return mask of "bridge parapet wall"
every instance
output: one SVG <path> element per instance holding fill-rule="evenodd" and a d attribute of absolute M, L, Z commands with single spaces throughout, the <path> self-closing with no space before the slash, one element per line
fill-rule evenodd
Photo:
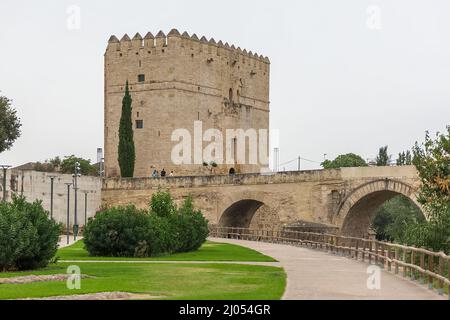
<path fill-rule="evenodd" d="M 319 170 L 315 171 L 287 172 L 267 175 L 257 174 L 227 175 L 194 176 L 182 177 L 150 178 L 140 178 L 128 179 L 112 178 L 103 180 L 103 190 L 139 190 L 165 188 L 171 189 L 176 188 L 215 187 L 219 186 L 242 185 L 286 184 L 287 183 L 318 182 L 328 180 L 332 180 L 341 179 L 341 175 L 340 170 Z"/>
<path fill-rule="evenodd" d="M 244 217 L 246 211 L 250 212 L 251 226 L 278 227 L 303 221 L 341 227 L 351 207 L 368 194 L 381 191 L 402 193 L 409 197 L 419 188 L 420 182 L 414 167 L 367 167 L 295 172 L 287 172 L 268 175 L 256 174 L 196 176 L 184 177 L 150 178 L 140 178 L 128 179 L 112 178 L 103 180 L 102 201 L 105 205 L 120 205 L 133 204 L 141 208 L 146 208 L 153 194 L 159 189 L 169 189 L 176 203 L 181 203 L 188 195 L 192 196 L 196 205 L 205 215 L 212 225 L 219 224 L 224 213 L 228 212 Z M 253 212 L 251 203 L 259 203 L 258 211 Z M 345 207 L 346 199 L 352 200 L 351 205 Z M 394 188 L 382 188 L 393 184 Z M 338 210 L 344 207 L 348 210 Z"/>
<path fill-rule="evenodd" d="M 176 188 L 212 187 L 236 185 L 253 185 L 276 184 L 311 182 L 317 182 L 335 180 L 347 181 L 351 184 L 367 180 L 382 179 L 397 179 L 415 181 L 418 183 L 417 172 L 413 166 L 405 166 L 401 167 L 376 167 L 354 168 L 345 168 L 328 170 L 324 170 L 285 172 L 273 174 L 257 174 L 223 175 L 193 176 L 179 177 L 153 178 L 136 178 L 130 179 L 112 178 L 103 180 L 103 190 L 139 190 L 165 188 L 171 189 Z"/>

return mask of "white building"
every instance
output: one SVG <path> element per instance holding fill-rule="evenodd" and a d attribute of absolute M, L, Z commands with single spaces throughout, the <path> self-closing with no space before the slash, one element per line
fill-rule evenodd
<path fill-rule="evenodd" d="M 53 217 L 56 221 L 66 225 L 67 217 L 67 187 L 66 183 L 72 183 L 73 180 L 72 175 L 66 174 L 39 172 L 20 168 L 7 169 L 6 180 L 6 197 L 7 201 L 11 200 L 13 195 L 23 195 L 28 201 L 41 200 L 44 208 L 50 212 L 51 210 L 51 177 L 54 177 L 53 188 Z M 101 205 L 101 197 L 102 179 L 98 177 L 82 176 L 78 179 L 77 223 L 81 227 L 85 225 L 85 208 L 87 208 L 87 219 L 94 216 Z M 69 216 L 70 226 L 73 227 L 75 216 L 75 190 L 70 186 L 70 204 Z M 3 172 L 0 172 L 0 198 L 3 199 Z M 87 194 L 87 206 L 85 206 L 85 194 Z"/>

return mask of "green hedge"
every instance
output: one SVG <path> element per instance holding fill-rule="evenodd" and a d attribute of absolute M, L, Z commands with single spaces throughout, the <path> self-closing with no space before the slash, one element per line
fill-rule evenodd
<path fill-rule="evenodd" d="M 28 270 L 46 267 L 55 254 L 58 246 L 59 234 L 59 226 L 55 221 L 50 219 L 48 213 L 44 210 L 40 201 L 32 203 L 27 202 L 24 197 L 14 197 L 12 203 L 0 203 L 0 271 Z"/>
<path fill-rule="evenodd" d="M 99 212 L 94 219 L 90 219 L 84 231 L 84 245 L 91 256 L 122 257 L 149 257 L 182 252 L 197 251 L 205 241 L 208 235 L 208 223 L 200 211 L 195 210 L 191 198 L 187 198 L 181 207 L 177 208 L 169 193 L 160 191 L 153 196 L 148 210 L 140 210 L 133 206 L 107 208 Z"/>

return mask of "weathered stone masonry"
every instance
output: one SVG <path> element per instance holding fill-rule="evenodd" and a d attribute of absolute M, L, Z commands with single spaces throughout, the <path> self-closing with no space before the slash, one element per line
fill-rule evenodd
<path fill-rule="evenodd" d="M 118 130 L 125 84 L 128 79 L 133 102 L 133 112 L 134 134 L 136 149 L 136 177 L 151 176 L 152 166 L 160 171 L 164 168 L 167 172 L 174 171 L 176 175 L 201 175 L 206 173 L 202 165 L 174 165 L 171 160 L 171 152 L 175 143 L 170 141 L 173 130 L 183 128 L 192 132 L 195 121 L 203 121 L 203 131 L 211 128 L 220 130 L 225 136 L 225 129 L 269 129 L 269 91 L 270 63 L 268 58 L 231 45 L 203 37 L 199 39 L 196 35 L 180 34 L 175 28 L 167 36 L 161 31 L 155 37 L 149 32 L 144 38 L 138 33 L 131 39 L 126 35 L 119 40 L 114 35 L 110 38 L 105 55 L 105 115 L 104 133 L 105 139 L 105 168 L 107 177 L 116 177 L 120 175 L 117 158 L 118 138 Z M 217 173 L 227 173 L 232 168 L 241 173 L 260 172 L 261 167 L 257 165 L 237 165 L 231 164 L 218 167 Z"/>
<path fill-rule="evenodd" d="M 247 227 L 251 226 L 263 229 L 271 229 L 301 221 L 339 227 L 343 233 L 358 236 L 366 236 L 376 210 L 383 202 L 399 194 L 406 196 L 418 205 L 416 193 L 420 185 L 415 167 L 369 167 L 367 168 L 344 168 L 337 170 L 327 170 L 281 173 L 272 175 L 249 174 L 233 176 L 207 176 L 158 179 L 145 178 L 139 179 L 106 179 L 103 185 L 102 198 L 103 204 L 114 205 L 134 204 L 142 208 L 147 207 L 152 194 L 161 188 L 170 190 L 175 200 L 179 203 L 190 194 L 194 199 L 196 206 L 200 208 L 211 224 L 228 226 Z"/>

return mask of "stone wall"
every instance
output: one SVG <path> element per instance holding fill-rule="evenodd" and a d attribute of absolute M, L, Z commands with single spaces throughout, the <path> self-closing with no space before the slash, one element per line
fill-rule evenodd
<path fill-rule="evenodd" d="M 134 134 L 136 149 L 135 177 L 151 177 L 152 167 L 169 172 L 174 171 L 175 175 L 203 175 L 207 174 L 201 163 L 177 165 L 173 164 L 171 157 L 172 149 L 178 143 L 171 141 L 173 131 L 177 129 L 187 129 L 193 137 L 194 121 L 202 121 L 204 131 L 217 128 L 225 137 L 225 129 L 269 129 L 269 88 L 270 64 L 269 59 L 247 51 L 213 39 L 199 38 L 195 35 L 190 36 L 185 32 L 182 36 L 177 30 L 173 30 L 166 36 L 162 31 L 155 37 L 149 32 L 143 39 L 138 33 L 132 40 L 126 35 L 119 41 L 114 35 L 110 38 L 105 55 L 105 170 L 108 177 L 120 176 L 117 158 L 118 134 L 122 103 L 127 80 L 132 98 Z M 228 169 L 235 168 L 239 173 L 261 172 L 260 164 L 237 165 L 233 163 L 219 167 L 215 173 L 228 173 Z M 136 128 L 136 120 L 143 120 L 143 129 Z M 222 149 L 227 150 L 225 141 Z"/>
<path fill-rule="evenodd" d="M 72 182 L 72 176 L 70 175 L 39 172 L 33 171 L 7 170 L 7 200 L 10 201 L 13 194 L 26 196 L 27 201 L 42 200 L 44 208 L 50 212 L 51 194 L 51 181 L 50 176 L 55 176 L 54 183 L 54 197 L 53 214 L 56 221 L 66 225 L 67 213 L 67 186 L 64 184 Z M 101 204 L 101 178 L 82 176 L 78 181 L 78 224 L 82 227 L 85 223 L 85 198 L 84 191 L 88 191 L 87 217 L 93 217 Z M 70 224 L 72 227 L 74 220 L 74 191 L 72 187 L 70 190 Z M 3 177 L 0 171 L 0 198 L 3 194 L 2 185 Z"/>
<path fill-rule="evenodd" d="M 352 206 L 360 202 L 366 207 L 370 206 L 370 197 L 364 198 L 372 192 L 381 193 L 383 197 L 387 193 L 403 194 L 415 201 L 414 191 L 421 185 L 414 167 L 369 167 L 367 168 L 345 168 L 337 170 L 325 170 L 281 173 L 269 175 L 253 174 L 235 175 L 178 177 L 161 179 L 142 178 L 138 179 L 104 179 L 102 197 L 103 203 L 111 205 L 122 205 L 131 203 L 143 208 L 147 207 L 152 194 L 159 189 L 169 189 L 177 202 L 182 202 L 189 194 L 193 197 L 196 206 L 200 208 L 211 224 L 220 224 L 224 221 L 250 221 L 250 226 L 264 229 L 277 228 L 301 221 L 324 225 L 340 227 L 345 223 L 345 219 Z M 222 219 L 225 213 L 240 216 L 239 219 Z M 255 213 L 251 201 L 262 204 Z M 399 187 L 392 188 L 391 184 Z M 404 189 L 401 185 L 409 186 Z M 387 189 L 382 188 L 385 184 Z"/>

